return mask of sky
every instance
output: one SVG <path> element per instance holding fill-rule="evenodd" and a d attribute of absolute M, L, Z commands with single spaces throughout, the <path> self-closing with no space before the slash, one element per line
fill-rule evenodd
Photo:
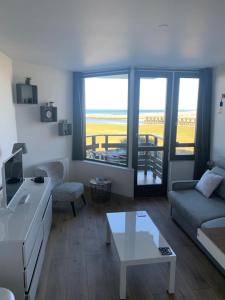
<path fill-rule="evenodd" d="M 119 78 L 115 76 L 115 78 L 97 77 L 85 78 L 85 101 L 86 109 L 121 110 L 126 110 L 128 105 L 128 78 Z M 140 110 L 160 110 L 165 109 L 167 80 L 164 78 L 141 78 L 140 83 Z M 195 78 L 182 78 L 180 81 L 179 106 L 179 110 L 194 110 L 196 109 L 198 93 L 198 86 L 199 80 Z"/>

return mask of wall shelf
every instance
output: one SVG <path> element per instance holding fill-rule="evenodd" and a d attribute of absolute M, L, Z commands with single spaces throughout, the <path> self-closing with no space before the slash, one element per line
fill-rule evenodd
<path fill-rule="evenodd" d="M 31 79 L 30 78 L 26 78 L 25 83 L 20 83 L 16 84 L 16 103 L 19 104 L 38 104 L 38 93 L 37 86 L 33 85 L 30 84 Z"/>
<path fill-rule="evenodd" d="M 57 122 L 57 107 L 53 106 L 53 102 L 49 102 L 44 105 L 40 106 L 40 116 L 41 122 Z"/>
<path fill-rule="evenodd" d="M 72 135 L 72 125 L 70 122 L 69 124 L 67 120 L 63 120 L 59 122 L 58 125 L 58 132 L 59 136 L 65 136 Z"/>

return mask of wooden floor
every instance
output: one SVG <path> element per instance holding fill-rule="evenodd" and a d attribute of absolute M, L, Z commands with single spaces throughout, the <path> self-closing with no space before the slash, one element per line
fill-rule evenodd
<path fill-rule="evenodd" d="M 167 264 L 132 267 L 128 268 L 127 285 L 128 300 L 163 300 L 167 299 L 210 300 L 225 299 L 225 279 L 210 262 L 207 258 L 170 218 L 169 213 L 169 206 L 167 200 L 160 198 L 147 199 L 135 201 L 127 201 L 116 196 L 109 203 L 97 205 L 90 203 L 84 208 L 81 203 L 78 216 L 73 219 L 71 208 L 56 207 L 53 211 L 53 223 L 37 295 L 37 300 L 76 300 L 119 300 L 119 271 L 117 257 L 114 247 L 105 245 L 105 225 L 104 212 L 112 211 L 147 210 L 158 227 L 177 255 L 176 292 L 174 297 L 169 297 L 166 292 L 168 281 L 168 268 Z"/>

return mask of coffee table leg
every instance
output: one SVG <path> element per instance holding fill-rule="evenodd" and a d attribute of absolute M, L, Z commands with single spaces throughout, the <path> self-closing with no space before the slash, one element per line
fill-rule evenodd
<path fill-rule="evenodd" d="M 120 299 L 126 299 L 126 265 L 125 265 L 122 263 L 121 262 L 120 269 Z"/>
<path fill-rule="evenodd" d="M 175 292 L 175 281 L 176 265 L 176 260 L 170 262 L 170 267 L 169 282 L 169 286 L 168 293 L 170 294 L 174 294 Z"/>
<path fill-rule="evenodd" d="M 111 233 L 108 222 L 107 223 L 106 227 L 107 225 L 106 230 L 106 244 L 109 245 L 111 244 Z"/>

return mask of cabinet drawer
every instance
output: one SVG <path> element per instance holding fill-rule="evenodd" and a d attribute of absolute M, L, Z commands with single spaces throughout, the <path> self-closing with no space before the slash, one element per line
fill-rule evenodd
<path fill-rule="evenodd" d="M 44 259 L 45 250 L 42 244 L 41 249 L 38 258 L 34 274 L 33 275 L 32 280 L 29 291 L 27 292 L 26 293 L 25 299 L 28 300 L 35 300 L 35 297 L 38 285 L 41 272 Z"/>
<path fill-rule="evenodd" d="M 40 252 L 40 248 L 42 244 L 43 240 L 43 225 L 41 224 L 39 228 L 38 233 L 36 237 L 36 239 L 31 256 L 29 260 L 29 262 L 24 272 L 25 287 L 25 291 L 28 291 L 32 277 L 33 274 L 35 270 L 35 266 L 37 261 L 39 252 Z"/>
<path fill-rule="evenodd" d="M 36 223 L 32 225 L 31 231 L 28 237 L 23 245 L 23 258 L 24 268 L 26 267 L 28 263 L 36 240 L 39 227 L 41 223 L 40 221 L 38 222 L 34 222 Z"/>
<path fill-rule="evenodd" d="M 52 197 L 50 197 L 47 209 L 46 208 L 45 214 L 43 220 L 43 229 L 44 233 L 43 242 L 43 246 L 46 247 L 48 239 L 49 234 L 50 232 L 52 221 Z"/>
<path fill-rule="evenodd" d="M 46 209 L 47 204 L 49 199 L 49 195 L 44 202 L 43 200 L 41 205 L 39 209 L 36 213 L 36 215 L 33 222 L 27 238 L 23 246 L 23 255 L 24 267 L 26 267 L 30 258 L 34 245 L 39 228 L 40 225 L 42 221 L 43 215 Z"/>

